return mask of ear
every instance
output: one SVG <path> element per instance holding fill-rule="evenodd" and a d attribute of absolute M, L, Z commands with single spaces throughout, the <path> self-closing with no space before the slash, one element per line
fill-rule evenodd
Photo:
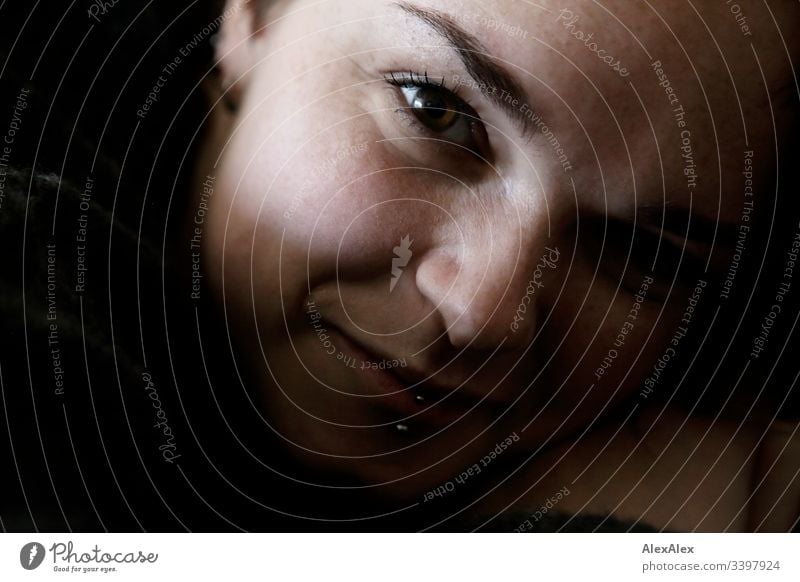
<path fill-rule="evenodd" d="M 214 38 L 214 53 L 215 73 L 206 84 L 206 91 L 212 102 L 221 102 L 229 113 L 234 113 L 238 107 L 248 80 L 249 72 L 255 63 L 254 41 L 261 32 L 260 28 L 262 13 L 261 6 L 265 0 L 226 0 L 224 10 L 220 16 L 220 30 Z"/>

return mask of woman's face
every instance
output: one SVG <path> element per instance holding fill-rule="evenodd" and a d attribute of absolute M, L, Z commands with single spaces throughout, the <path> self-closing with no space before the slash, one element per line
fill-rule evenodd
<path fill-rule="evenodd" d="M 789 59 L 768 11 L 746 13 L 747 30 L 723 1 L 696 8 L 684 3 L 473 1 L 295 0 L 267 14 L 268 27 L 254 34 L 251 9 L 231 10 L 218 46 L 222 72 L 239 110 L 215 109 L 197 190 L 208 175 L 214 177 L 210 211 L 202 229 L 203 262 L 215 293 L 220 293 L 240 358 L 252 370 L 266 419 L 303 463 L 368 484 L 385 484 L 387 493 L 418 496 L 490 455 L 511 435 L 508 451 L 526 455 L 584 430 L 640 394 L 656 360 L 664 355 L 686 315 L 691 298 L 712 305 L 720 302 L 720 288 L 702 283 L 727 272 L 747 204 L 763 204 L 774 158 L 774 128 L 787 126 L 780 87 L 791 81 Z M 752 166 L 755 188 L 746 192 L 744 170 Z M 775 15 L 783 24 L 800 19 Z"/>

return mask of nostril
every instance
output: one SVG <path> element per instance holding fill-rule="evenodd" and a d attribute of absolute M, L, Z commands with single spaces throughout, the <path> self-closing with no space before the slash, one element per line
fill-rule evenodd
<path fill-rule="evenodd" d="M 557 247 L 546 246 L 542 241 L 534 241 L 524 245 L 530 251 L 520 254 L 518 240 L 513 237 L 507 241 L 495 241 L 489 249 L 477 239 L 463 248 L 436 248 L 420 258 L 416 273 L 416 288 L 438 315 L 442 326 L 441 333 L 446 336 L 451 348 L 487 351 L 512 351 L 527 347 L 535 339 L 538 322 L 537 313 L 545 287 L 551 285 L 562 254 Z"/>
<path fill-rule="evenodd" d="M 532 342 L 536 332 L 536 316 L 531 310 L 526 314 L 524 320 L 513 327 L 513 317 L 509 315 L 508 310 L 498 308 L 496 312 L 489 318 L 477 318 L 467 313 L 453 323 L 448 330 L 448 336 L 451 346 L 458 349 L 504 352 L 513 351 L 527 346 Z"/>
<path fill-rule="evenodd" d="M 528 344 L 534 336 L 536 319 L 533 297 L 526 294 L 524 283 L 516 283 L 508 279 L 511 269 L 500 269 L 497 265 L 489 271 L 475 256 L 470 264 L 461 264 L 451 255 L 441 254 L 423 256 L 416 271 L 416 285 L 419 292 L 439 315 L 443 327 L 442 332 L 446 337 L 451 347 L 461 350 L 513 350 Z"/>
<path fill-rule="evenodd" d="M 511 325 L 512 321 L 507 306 L 494 300 L 497 296 L 493 294 L 481 294 L 471 298 L 471 302 L 454 311 L 448 319 L 447 336 L 452 347 L 459 349 L 486 350 L 504 349 L 511 349 L 524 338 L 527 327 L 521 329 L 516 333 L 511 333 Z"/>
<path fill-rule="evenodd" d="M 474 320 L 467 311 L 462 311 L 456 318 L 447 318 L 449 322 L 447 330 L 447 336 L 451 346 L 459 350 L 478 347 L 474 343 L 478 340 L 478 331 L 482 326 Z"/>

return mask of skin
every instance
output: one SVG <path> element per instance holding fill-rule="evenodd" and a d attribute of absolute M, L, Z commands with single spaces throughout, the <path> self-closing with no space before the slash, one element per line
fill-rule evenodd
<path fill-rule="evenodd" d="M 264 414 L 302 465 L 317 470 L 320 483 L 360 485 L 395 504 L 416 500 L 478 461 L 512 433 L 520 437 L 507 454 L 521 469 L 473 508 L 477 512 L 535 508 L 569 482 L 573 491 L 559 509 L 607 513 L 670 528 L 708 530 L 787 529 L 796 515 L 798 496 L 793 478 L 797 455 L 782 455 L 782 480 L 753 505 L 753 476 L 772 474 L 759 464 L 758 450 L 782 451 L 764 425 L 717 422 L 645 405 L 638 423 L 620 423 L 612 413 L 638 392 L 678 325 L 700 276 L 687 270 L 657 270 L 634 319 L 627 318 L 649 273 L 649 258 L 629 253 L 630 238 L 603 246 L 604 216 L 614 225 L 631 224 L 711 266 L 706 280 L 726 271 L 734 238 L 720 235 L 713 245 L 660 229 L 660 219 L 643 221 L 636 208 L 691 208 L 692 218 L 736 227 L 741 217 L 743 151 L 753 150 L 758 207 L 774 166 L 773 118 L 780 135 L 792 122 L 790 60 L 766 10 L 746 14 L 753 36 L 745 37 L 724 3 L 703 3 L 698 15 L 682 2 L 658 3 L 658 13 L 641 2 L 537 2 L 420 1 L 413 6 L 453 16 L 515 80 L 514 108 L 534 110 L 554 133 L 568 158 L 569 170 L 540 132 L 526 133 L 472 82 L 462 61 L 429 24 L 394 3 L 370 0 L 279 2 L 264 14 L 232 0 L 217 48 L 221 82 L 207 84 L 212 110 L 197 172 L 196 193 L 208 174 L 216 178 L 203 238 L 202 261 L 261 399 Z M 487 136 L 449 144 L 451 135 L 427 130 L 409 110 L 404 91 L 384 80 L 387 74 L 407 79 L 409 71 L 442 82 L 470 104 Z M 659 59 L 685 112 L 699 184 L 687 186 L 678 125 L 651 63 Z M 406 362 L 392 372 L 405 395 L 387 395 L 386 377 L 359 369 L 364 359 Z M 452 395 L 472 410 L 455 423 L 432 420 L 435 399 Z M 785 38 L 797 38 L 798 6 L 772 6 Z M 392 258 L 406 235 L 413 254 L 390 294 Z M 625 342 L 599 380 L 596 374 L 627 320 Z M 321 341 L 308 315 L 309 296 L 335 349 Z M 491 20 L 519 27 L 514 34 L 486 24 Z M 576 37 L 576 30 L 594 34 L 594 46 Z M 484 161 L 466 151 L 478 141 Z M 427 399 L 414 410 L 413 394 Z M 787 50 L 797 59 L 796 41 Z M 613 69 L 617 59 L 628 74 Z"/>

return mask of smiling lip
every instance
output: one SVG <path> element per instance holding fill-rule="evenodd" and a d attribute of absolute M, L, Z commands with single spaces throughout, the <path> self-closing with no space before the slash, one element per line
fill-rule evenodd
<path fill-rule="evenodd" d="M 360 364 L 356 369 L 368 380 L 363 384 L 373 394 L 377 393 L 380 397 L 374 399 L 376 404 L 387 407 L 397 414 L 402 415 L 398 422 L 406 421 L 423 423 L 439 427 L 450 425 L 468 415 L 472 417 L 477 411 L 482 411 L 486 403 L 458 392 L 454 389 L 445 389 L 425 382 L 411 383 L 413 390 L 389 368 L 384 370 L 367 367 L 362 370 Z M 372 353 L 331 324 L 328 329 L 336 335 L 344 353 L 364 362 L 375 363 L 387 360 Z M 426 399 L 421 403 L 415 399 L 420 394 Z"/>

